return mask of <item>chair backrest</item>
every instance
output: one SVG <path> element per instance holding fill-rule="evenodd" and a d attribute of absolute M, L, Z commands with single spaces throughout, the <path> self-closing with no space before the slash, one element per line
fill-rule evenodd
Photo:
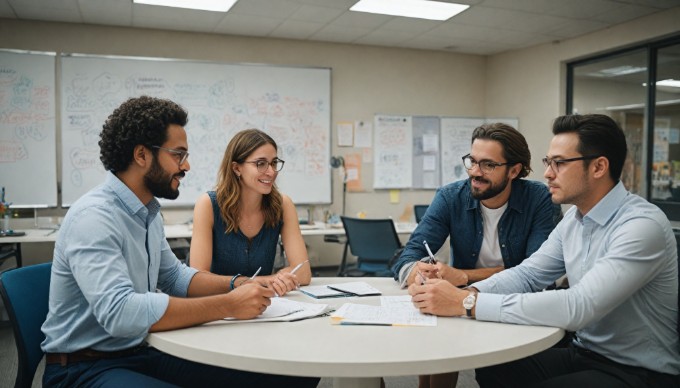
<path fill-rule="evenodd" d="M 18 354 L 18 368 L 15 388 L 31 387 L 35 371 L 43 356 L 40 345 L 45 338 L 40 328 L 47 317 L 51 268 L 51 262 L 8 270 L 0 274 L 0 293 L 12 325 Z"/>
<path fill-rule="evenodd" d="M 396 250 L 402 247 L 394 224 L 391 219 L 364 219 L 345 217 L 341 217 L 348 241 L 349 247 L 353 255 L 357 256 L 359 265 L 365 261 L 375 263 L 385 263 L 385 266 L 392 258 Z"/>
<path fill-rule="evenodd" d="M 414 211 L 416 223 L 419 223 L 422 219 L 425 214 L 427 209 L 429 205 L 414 205 Z"/>

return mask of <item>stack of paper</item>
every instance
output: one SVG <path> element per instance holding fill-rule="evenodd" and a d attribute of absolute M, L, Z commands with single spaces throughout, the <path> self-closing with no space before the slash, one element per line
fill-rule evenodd
<path fill-rule="evenodd" d="M 328 304 L 319 304 L 299 302 L 280 297 L 271 298 L 271 304 L 262 314 L 255 318 L 246 320 L 238 320 L 232 317 L 223 318 L 225 321 L 234 323 L 239 322 L 256 322 L 295 321 L 324 315 L 329 309 Z"/>
<path fill-rule="evenodd" d="M 411 298 L 408 294 L 403 296 L 397 296 L 381 297 L 381 306 L 374 306 L 349 303 L 345 303 L 331 315 L 332 324 L 349 325 L 369 325 L 392 326 L 437 326 L 437 317 L 421 313 L 411 302 Z"/>

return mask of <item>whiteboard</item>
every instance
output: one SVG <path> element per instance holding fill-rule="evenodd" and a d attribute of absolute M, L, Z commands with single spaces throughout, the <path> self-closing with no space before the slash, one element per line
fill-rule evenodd
<path fill-rule="evenodd" d="M 145 95 L 171 99 L 189 111 L 189 121 L 186 127 L 190 154 L 189 160 L 191 169 L 182 181 L 179 198 L 173 201 L 161 200 L 165 205 L 180 206 L 193 205 L 201 193 L 214 188 L 218 169 L 228 142 L 238 131 L 249 128 L 258 128 L 268 133 L 278 144 L 278 157 L 285 160 L 285 166 L 277 179 L 278 188 L 297 204 L 331 204 L 330 139 L 330 69 L 210 63 L 151 58 L 105 57 L 71 55 L 61 57 L 62 183 L 62 205 L 68 206 L 91 188 L 104 181 L 105 172 L 99 158 L 99 134 L 107 117 L 127 98 Z"/>
<path fill-rule="evenodd" d="M 13 203 L 12 207 L 22 208 L 33 207 L 55 207 L 57 203 L 57 196 L 55 94 L 55 53 L 16 52 L 0 51 L 0 186 L 6 187 L 6 201 Z"/>

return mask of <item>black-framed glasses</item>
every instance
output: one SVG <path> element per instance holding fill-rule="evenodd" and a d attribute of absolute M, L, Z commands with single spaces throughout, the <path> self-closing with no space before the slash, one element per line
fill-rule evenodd
<path fill-rule="evenodd" d="M 189 152 L 184 150 L 180 150 L 167 148 L 158 146 L 152 146 L 152 148 L 163 150 L 167 152 L 178 156 L 178 165 L 180 166 L 186 162 L 189 156 Z"/>
<path fill-rule="evenodd" d="M 590 156 L 585 156 L 563 159 L 554 159 L 546 157 L 542 159 L 543 165 L 544 163 L 545 168 L 550 167 L 555 173 L 559 172 L 560 165 L 566 163 L 576 161 L 586 160 L 590 160 L 595 159 L 602 155 L 588 155 Z"/>
<path fill-rule="evenodd" d="M 243 163 L 250 163 L 255 165 L 260 173 L 265 173 L 268 169 L 270 165 L 272 170 L 276 172 L 281 171 L 284 165 L 285 161 L 279 159 L 275 159 L 270 162 L 263 159 L 252 161 L 246 161 Z"/>
<path fill-rule="evenodd" d="M 471 154 L 468 154 L 464 156 L 463 155 L 462 159 L 464 167 L 468 170 L 472 170 L 475 166 L 479 166 L 480 169 L 483 173 L 488 174 L 492 173 L 497 166 L 512 165 L 516 163 L 512 162 L 500 163 L 487 160 L 477 161 L 471 157 Z"/>

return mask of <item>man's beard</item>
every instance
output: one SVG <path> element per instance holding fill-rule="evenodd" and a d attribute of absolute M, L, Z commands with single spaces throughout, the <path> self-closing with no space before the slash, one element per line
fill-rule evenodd
<path fill-rule="evenodd" d="M 186 172 L 182 171 L 177 174 L 172 175 L 165 172 L 158 162 L 158 160 L 154 157 L 150 171 L 144 176 L 144 182 L 146 186 L 151 192 L 154 197 L 163 198 L 173 200 L 179 196 L 179 189 L 172 189 L 172 183 L 174 177 L 184 177 Z"/>
<path fill-rule="evenodd" d="M 506 188 L 509 183 L 509 179 L 506 175 L 503 180 L 499 184 L 495 185 L 488 180 L 481 177 L 471 177 L 470 179 L 471 181 L 476 179 L 481 182 L 491 184 L 486 190 L 482 191 L 477 190 L 473 186 L 471 191 L 472 197 L 478 200 L 486 200 L 494 197 L 501 193 Z"/>

